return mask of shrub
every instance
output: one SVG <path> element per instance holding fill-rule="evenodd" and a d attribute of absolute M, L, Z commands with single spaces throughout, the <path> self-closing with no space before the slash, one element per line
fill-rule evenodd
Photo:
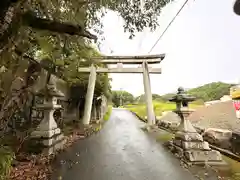
<path fill-rule="evenodd" d="M 108 106 L 108 109 L 103 118 L 105 121 L 109 120 L 112 110 L 112 106 Z"/>
<path fill-rule="evenodd" d="M 0 149 L 0 180 L 5 180 L 9 174 L 11 169 L 11 164 L 13 160 L 14 156 L 14 155 L 13 151 L 8 147 L 4 146 L 1 146 Z"/>

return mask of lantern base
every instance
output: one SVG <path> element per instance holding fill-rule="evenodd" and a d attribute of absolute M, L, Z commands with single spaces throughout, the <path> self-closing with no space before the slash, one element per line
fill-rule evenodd
<path fill-rule="evenodd" d="M 187 164 L 192 165 L 204 165 L 221 166 L 225 166 L 228 164 L 224 161 L 223 161 L 222 157 L 219 151 L 212 150 L 208 147 L 206 146 L 201 147 L 201 149 L 186 149 L 185 147 L 181 147 L 177 145 L 176 145 L 172 142 L 169 143 L 169 148 L 174 152 L 177 157 L 181 158 L 181 160 Z"/>
<path fill-rule="evenodd" d="M 179 139 L 185 141 L 192 142 L 190 141 L 195 142 L 199 142 L 197 141 L 203 142 L 203 138 L 199 133 L 195 132 L 196 133 L 187 132 L 177 131 L 175 135 L 175 139 Z"/>

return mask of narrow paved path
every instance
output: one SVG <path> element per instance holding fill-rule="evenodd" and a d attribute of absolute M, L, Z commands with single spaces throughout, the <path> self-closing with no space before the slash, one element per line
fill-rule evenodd
<path fill-rule="evenodd" d="M 57 179 L 60 175 L 63 180 L 194 180 L 193 176 L 188 171 L 181 167 L 178 160 L 151 137 L 140 129 L 143 125 L 133 114 L 125 110 L 119 109 L 114 109 L 110 119 L 105 125 L 103 129 L 98 133 L 86 139 L 80 141 L 75 144 L 65 152 L 61 153 L 58 157 L 54 165 L 57 170 L 53 175 L 53 179 Z"/>

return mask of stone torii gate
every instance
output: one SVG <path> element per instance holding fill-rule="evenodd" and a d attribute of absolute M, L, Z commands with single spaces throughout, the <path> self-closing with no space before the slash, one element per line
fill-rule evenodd
<path fill-rule="evenodd" d="M 159 63 L 165 58 L 165 54 L 161 54 L 159 55 L 136 56 L 106 56 L 94 57 L 93 60 L 97 62 L 101 62 L 102 64 L 106 64 L 108 65 L 113 64 L 117 64 L 117 68 L 107 68 L 97 67 L 93 64 L 89 67 L 85 68 L 85 67 L 78 68 L 79 73 L 80 72 L 88 72 L 90 73 L 86 97 L 85 100 L 84 114 L 83 119 L 83 123 L 84 125 L 88 125 L 90 123 L 92 107 L 92 103 L 93 99 L 96 80 L 97 73 L 142 73 L 143 75 L 143 80 L 147 110 L 147 115 L 148 125 L 150 126 L 155 124 L 155 117 L 152 100 L 152 95 L 151 91 L 150 78 L 149 73 L 156 74 L 161 74 L 161 68 L 152 68 L 148 67 L 148 64 L 154 64 Z M 142 65 L 142 67 L 134 68 L 123 68 L 123 64 L 138 64 Z"/>

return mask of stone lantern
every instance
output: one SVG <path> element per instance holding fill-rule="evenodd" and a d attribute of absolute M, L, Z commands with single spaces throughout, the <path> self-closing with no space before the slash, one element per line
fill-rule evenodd
<path fill-rule="evenodd" d="M 31 142 L 34 142 L 36 148 L 39 148 L 38 152 L 39 151 L 49 155 L 52 154 L 57 150 L 62 148 L 64 143 L 64 137 L 61 131 L 58 127 L 53 115 L 54 111 L 61 108 L 61 107 L 62 106 L 57 104 L 57 98 L 65 96 L 62 92 L 58 91 L 53 83 L 47 85 L 44 89 L 42 89 L 35 94 L 37 95 L 44 98 L 43 104 L 37 104 L 34 108 L 35 110 L 44 112 L 43 113 L 43 118 L 40 123 L 35 130 L 31 134 L 32 139 Z"/>
<path fill-rule="evenodd" d="M 192 96 L 185 93 L 184 89 L 180 87 L 178 90 L 177 94 L 168 101 L 175 102 L 176 104 L 176 109 L 174 112 L 180 117 L 181 121 L 181 122 L 175 135 L 175 137 L 171 143 L 170 141 L 170 146 L 179 156 L 183 158 L 183 160 L 191 164 L 216 164 L 223 163 L 221 154 L 217 151 L 213 150 L 210 149 L 208 142 L 204 141 L 202 136 L 197 132 L 191 123 L 187 118 L 194 110 L 193 110 L 188 107 L 188 103 L 194 101 L 195 97 Z"/>

